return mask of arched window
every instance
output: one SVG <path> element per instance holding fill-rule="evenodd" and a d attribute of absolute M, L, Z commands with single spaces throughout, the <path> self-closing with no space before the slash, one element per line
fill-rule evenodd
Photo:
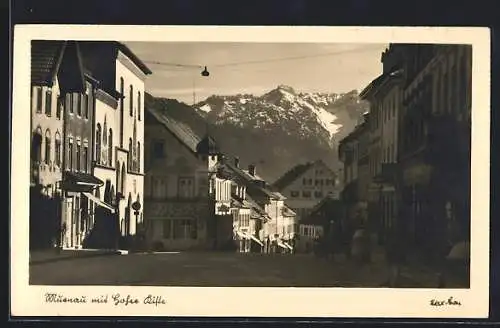
<path fill-rule="evenodd" d="M 54 159 L 55 163 L 59 168 L 61 165 L 61 138 L 59 132 L 56 132 L 55 137 L 55 157 Z"/>
<path fill-rule="evenodd" d="M 121 192 L 123 196 L 125 193 L 126 171 L 125 167 L 125 163 L 122 163 L 121 176 Z"/>
<path fill-rule="evenodd" d="M 141 94 L 139 90 L 137 96 L 138 97 L 137 102 L 137 113 L 138 119 L 140 122 L 141 118 Z"/>
<path fill-rule="evenodd" d="M 98 122 L 96 130 L 96 157 L 95 159 L 97 163 L 100 163 L 101 161 L 101 126 Z"/>
<path fill-rule="evenodd" d="M 134 106 L 133 99 L 133 87 L 134 86 L 130 85 L 130 89 L 129 96 L 130 97 L 129 102 L 130 107 L 129 112 L 130 110 L 130 115 L 132 118 L 133 114 L 133 104 Z"/>
<path fill-rule="evenodd" d="M 42 141 L 43 143 L 42 136 L 42 131 L 40 127 L 37 127 L 37 128 L 33 135 L 32 148 L 32 159 L 37 162 L 41 162 L 42 146 Z"/>
<path fill-rule="evenodd" d="M 132 171 L 134 170 L 132 163 L 133 163 L 133 157 L 132 159 L 133 151 L 133 145 L 132 138 L 129 138 L 129 145 L 128 164 L 129 170 Z"/>
<path fill-rule="evenodd" d="M 141 146 L 140 142 L 138 142 L 137 147 L 137 172 L 140 172 L 141 164 Z"/>
<path fill-rule="evenodd" d="M 111 166 L 113 162 L 113 134 L 112 129 L 109 129 L 108 140 L 108 161 L 110 165 Z"/>
<path fill-rule="evenodd" d="M 45 135 L 45 164 L 49 164 L 51 156 L 50 157 L 51 147 L 51 138 L 50 131 L 51 130 L 47 129 Z"/>
<path fill-rule="evenodd" d="M 120 163 L 121 162 L 117 161 L 116 168 L 116 177 L 117 193 L 121 192 L 121 168 Z"/>
<path fill-rule="evenodd" d="M 102 134 L 103 132 L 103 138 L 102 142 L 103 146 L 106 146 L 107 144 L 107 121 L 105 116 L 103 128 Z"/>

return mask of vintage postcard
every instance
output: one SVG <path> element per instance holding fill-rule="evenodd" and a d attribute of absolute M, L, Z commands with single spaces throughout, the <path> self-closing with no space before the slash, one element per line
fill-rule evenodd
<path fill-rule="evenodd" d="M 116 26 L 20 25 L 14 29 L 13 70 L 11 222 L 11 307 L 13 316 L 152 316 L 482 318 L 488 317 L 489 262 L 490 34 L 487 28 L 419 27 L 316 27 Z"/>

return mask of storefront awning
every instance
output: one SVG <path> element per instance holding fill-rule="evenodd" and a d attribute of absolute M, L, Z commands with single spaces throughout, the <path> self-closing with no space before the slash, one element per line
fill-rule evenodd
<path fill-rule="evenodd" d="M 258 243 L 259 245 L 264 246 L 264 244 L 257 238 L 253 235 L 249 234 L 247 234 L 250 239 Z"/>
<path fill-rule="evenodd" d="M 83 192 L 83 193 L 85 196 L 96 204 L 107 209 L 111 211 L 111 213 L 115 213 L 115 208 L 110 205 L 102 201 L 97 197 L 88 192 Z"/>
<path fill-rule="evenodd" d="M 285 242 L 283 242 L 284 245 L 291 250 L 293 250 L 293 247 L 287 243 Z"/>
<path fill-rule="evenodd" d="M 63 182 L 64 189 L 68 191 L 80 191 L 84 192 L 89 191 L 89 187 L 91 189 L 99 186 L 103 186 L 104 182 L 96 177 L 90 174 L 81 172 L 65 172 Z"/>
<path fill-rule="evenodd" d="M 279 241 L 277 242 L 278 246 L 279 246 L 285 249 L 289 249 L 288 248 L 283 242 Z"/>

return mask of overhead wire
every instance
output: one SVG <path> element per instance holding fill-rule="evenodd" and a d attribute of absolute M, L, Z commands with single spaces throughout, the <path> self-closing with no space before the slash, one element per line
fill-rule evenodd
<path fill-rule="evenodd" d="M 325 57 L 339 55 L 349 53 L 359 53 L 371 51 L 375 50 L 375 47 L 365 47 L 361 48 L 357 48 L 316 54 L 297 56 L 286 57 L 247 61 L 233 62 L 228 63 L 207 65 L 207 66 L 220 68 L 227 67 L 232 67 L 236 66 L 266 63 L 274 62 L 287 61 L 299 60 L 311 58 Z M 155 65 L 175 67 L 182 68 L 197 68 L 199 69 L 204 67 L 203 65 L 187 64 L 174 63 L 155 61 L 143 61 L 147 64 L 151 64 Z M 377 49 L 379 49 L 380 45 L 377 45 Z"/>

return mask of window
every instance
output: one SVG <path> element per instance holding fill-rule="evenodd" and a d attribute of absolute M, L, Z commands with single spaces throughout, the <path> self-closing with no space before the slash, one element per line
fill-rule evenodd
<path fill-rule="evenodd" d="M 117 160 L 116 171 L 116 184 L 117 188 L 116 189 L 117 193 L 121 193 L 122 192 L 121 181 L 121 167 L 119 162 Z"/>
<path fill-rule="evenodd" d="M 51 139 L 50 132 L 47 128 L 45 135 L 45 164 L 50 164 L 50 160 L 51 144 Z"/>
<path fill-rule="evenodd" d="M 68 150 L 68 167 L 71 172 L 73 169 L 73 141 L 71 140 L 69 141 Z"/>
<path fill-rule="evenodd" d="M 134 169 L 133 165 L 132 156 L 133 148 L 132 150 L 133 144 L 132 145 L 132 140 L 130 137 L 129 142 L 129 146 L 128 151 L 129 149 L 128 158 L 128 163 L 129 171 L 133 171 Z"/>
<path fill-rule="evenodd" d="M 43 91 L 41 87 L 37 87 L 36 90 L 36 112 L 38 113 L 42 113 L 43 99 Z"/>
<path fill-rule="evenodd" d="M 76 170 L 79 171 L 80 171 L 81 167 L 81 145 L 78 143 L 76 147 Z"/>
<path fill-rule="evenodd" d="M 61 141 L 59 132 L 56 132 L 55 137 L 55 166 L 56 164 L 59 168 L 61 165 Z"/>
<path fill-rule="evenodd" d="M 141 162 L 141 146 L 140 142 L 138 142 L 137 149 L 137 172 L 140 172 Z"/>
<path fill-rule="evenodd" d="M 315 181 L 315 186 L 318 186 L 320 182 L 319 181 L 317 178 Z"/>
<path fill-rule="evenodd" d="M 307 183 L 307 179 L 305 178 L 303 178 L 303 185 L 306 185 Z"/>
<path fill-rule="evenodd" d="M 82 115 L 82 95 L 80 94 L 75 94 L 76 100 L 77 115 L 80 116 Z"/>
<path fill-rule="evenodd" d="M 130 116 L 133 117 L 133 104 L 134 106 L 133 99 L 133 87 L 134 86 L 130 85 L 129 98 L 130 96 L 129 103 L 129 107 L 130 105 L 129 112 Z"/>
<path fill-rule="evenodd" d="M 137 103 L 137 111 L 138 119 L 140 122 L 141 118 L 141 94 L 139 90 L 138 93 L 137 98 L 138 96 Z"/>
<path fill-rule="evenodd" d="M 52 94 L 51 90 L 47 90 L 46 92 L 45 103 L 45 113 L 47 116 L 51 116 L 52 112 Z"/>
<path fill-rule="evenodd" d="M 168 181 L 166 177 L 153 177 L 151 178 L 152 188 L 152 196 L 153 198 L 162 199 L 166 198 L 168 195 Z"/>
<path fill-rule="evenodd" d="M 60 95 L 57 99 L 56 117 L 59 119 L 61 118 L 61 113 L 63 112 L 64 106 L 64 98 L 61 96 Z"/>
<path fill-rule="evenodd" d="M 311 192 L 309 191 L 303 191 L 302 194 L 303 197 L 306 198 L 310 198 L 311 196 Z"/>
<path fill-rule="evenodd" d="M 113 134 L 112 129 L 109 130 L 108 139 L 108 161 L 110 166 L 112 166 L 113 160 Z"/>
<path fill-rule="evenodd" d="M 179 178 L 178 183 L 178 196 L 182 198 L 189 198 L 194 197 L 194 178 Z"/>
<path fill-rule="evenodd" d="M 70 94 L 66 96 L 69 98 L 69 110 L 72 115 L 74 112 L 74 104 L 73 100 L 74 98 L 74 94 Z"/>
<path fill-rule="evenodd" d="M 172 221 L 171 219 L 167 219 L 162 221 L 163 227 L 163 238 L 168 239 L 170 239 L 172 236 Z"/>
<path fill-rule="evenodd" d="M 297 191 L 291 191 L 290 193 L 291 197 L 295 198 L 298 197 L 299 197 L 299 192 Z"/>
<path fill-rule="evenodd" d="M 197 237 L 197 228 L 196 221 L 192 219 L 176 219 L 178 220 L 173 220 L 173 238 L 176 239 L 196 239 Z"/>
<path fill-rule="evenodd" d="M 86 145 L 84 145 L 83 150 L 83 155 L 82 153 L 83 161 L 83 168 L 84 172 L 88 172 L 87 168 L 88 166 L 88 146 Z"/>
<path fill-rule="evenodd" d="M 314 194 L 315 198 L 323 198 L 323 192 L 321 191 L 315 191 Z"/>
<path fill-rule="evenodd" d="M 98 122 L 96 130 L 96 154 L 95 158 L 96 162 L 100 164 L 101 162 L 101 126 Z"/>
<path fill-rule="evenodd" d="M 87 94 L 84 94 L 83 98 L 82 99 L 82 106 L 84 110 L 84 115 L 85 119 L 88 119 L 89 117 L 89 107 L 88 98 L 89 98 Z"/>
<path fill-rule="evenodd" d="M 159 159 L 164 158 L 164 145 L 163 141 L 156 140 L 155 142 L 154 140 L 152 145 L 153 151 L 153 155 L 154 159 Z"/>

